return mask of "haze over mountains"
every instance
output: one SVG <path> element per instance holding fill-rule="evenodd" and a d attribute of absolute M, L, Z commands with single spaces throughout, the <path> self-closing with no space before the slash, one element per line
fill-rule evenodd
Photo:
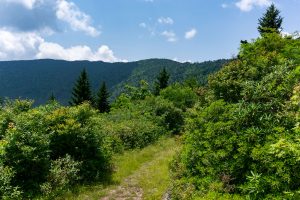
<path fill-rule="evenodd" d="M 12 61 L 4 61 L 0 62 L 0 97 L 17 98 L 23 98 L 34 99 L 36 104 L 41 104 L 46 102 L 52 93 L 60 103 L 67 104 L 70 99 L 72 88 L 82 69 L 86 68 L 94 92 L 104 80 L 107 84 L 113 97 L 117 96 L 125 84 L 137 85 L 141 79 L 148 81 L 152 85 L 155 78 L 161 69 L 165 67 L 170 74 L 170 82 L 182 81 L 188 78 L 196 77 L 201 83 L 205 83 L 209 74 L 219 70 L 224 63 L 228 62 L 228 60 L 223 60 L 211 61 L 200 63 L 181 63 L 165 59 L 151 59 L 133 62 L 123 63 L 113 63 L 82 61 L 69 61 L 44 59 L 45 60 Z"/>

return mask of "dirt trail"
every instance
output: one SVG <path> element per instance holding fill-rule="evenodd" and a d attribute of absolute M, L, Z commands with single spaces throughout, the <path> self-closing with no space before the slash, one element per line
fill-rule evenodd
<path fill-rule="evenodd" d="M 174 147 L 166 149 L 156 154 L 153 159 L 147 162 L 142 164 L 140 168 L 136 170 L 133 174 L 123 180 L 119 185 L 112 189 L 107 192 L 105 197 L 103 197 L 99 200 L 130 200 L 157 199 L 161 199 L 165 200 L 169 199 L 167 191 L 170 180 L 168 172 L 168 166 L 170 161 L 176 153 L 178 146 L 174 146 Z"/>

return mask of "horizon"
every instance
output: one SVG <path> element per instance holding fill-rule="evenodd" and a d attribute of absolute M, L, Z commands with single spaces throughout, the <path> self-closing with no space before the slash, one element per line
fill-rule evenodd
<path fill-rule="evenodd" d="M 241 40 L 250 40 L 259 37 L 257 29 L 257 22 L 270 4 L 274 3 L 284 17 L 283 28 L 283 33 L 292 33 L 300 30 L 300 25 L 298 21 L 300 1 L 294 0 L 220 0 L 207 2 L 203 0 L 189 0 L 185 1 L 175 0 L 116 0 L 112 2 L 103 0 L 93 0 L 87 1 L 79 0 L 0 0 L 0 61 L 48 59 L 58 60 L 75 61 L 132 62 L 151 59 L 166 59 L 181 62 L 203 62 L 211 60 L 228 59 L 236 56 Z"/>
<path fill-rule="evenodd" d="M 0 60 L 0 64 L 2 62 L 23 62 L 42 61 L 54 61 L 73 62 L 93 62 L 91 63 L 97 62 L 101 62 L 109 64 L 120 63 L 131 63 L 144 61 L 155 60 L 165 60 L 179 63 L 183 64 L 187 63 L 194 64 L 199 64 L 207 62 L 212 62 L 222 60 L 230 60 L 233 58 L 221 58 L 212 60 L 196 61 L 195 62 L 191 61 L 180 61 L 172 59 L 164 58 L 149 58 L 138 60 L 126 61 L 108 62 L 100 60 L 67 60 L 51 58 L 36 58 L 38 59 L 33 59 L 7 60 Z"/>

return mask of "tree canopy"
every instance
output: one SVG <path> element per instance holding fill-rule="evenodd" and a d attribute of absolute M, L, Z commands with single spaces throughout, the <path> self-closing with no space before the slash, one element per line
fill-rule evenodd
<path fill-rule="evenodd" d="M 96 104 L 97 108 L 101 113 L 108 112 L 109 112 L 110 108 L 109 101 L 108 102 L 109 94 L 109 93 L 107 89 L 106 84 L 107 83 L 103 82 L 97 94 Z"/>
<path fill-rule="evenodd" d="M 280 15 L 280 11 L 276 8 L 274 4 L 271 4 L 271 5 L 266 11 L 263 16 L 259 19 L 259 23 L 258 30 L 262 36 L 265 33 L 275 32 L 280 33 L 282 29 L 282 25 L 283 19 Z"/>
<path fill-rule="evenodd" d="M 70 104 L 73 105 L 78 105 L 86 101 L 92 102 L 92 95 L 91 91 L 90 86 L 88 75 L 86 69 L 83 69 L 73 89 L 72 94 L 72 98 Z"/>
<path fill-rule="evenodd" d="M 155 89 L 154 93 L 157 95 L 159 94 L 160 90 L 161 90 L 167 87 L 168 85 L 169 80 L 170 76 L 169 74 L 166 70 L 166 68 L 163 68 L 160 72 L 155 83 Z"/>

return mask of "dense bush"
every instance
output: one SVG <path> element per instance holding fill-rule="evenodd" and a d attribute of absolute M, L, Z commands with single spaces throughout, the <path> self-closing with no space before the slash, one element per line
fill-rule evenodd
<path fill-rule="evenodd" d="M 67 155 L 63 158 L 60 158 L 51 162 L 51 164 L 49 172 L 47 176 L 47 181 L 41 185 L 41 190 L 44 195 L 49 197 L 50 196 L 54 194 L 57 194 L 74 185 L 80 178 L 79 174 L 81 162 L 77 162 L 72 159 L 71 156 Z"/>
<path fill-rule="evenodd" d="M 195 92 L 189 87 L 185 87 L 177 83 L 175 84 L 170 86 L 160 92 L 161 97 L 170 101 L 173 102 L 174 106 L 183 110 L 184 111 L 188 108 L 189 108 L 193 107 L 197 100 L 197 96 Z"/>
<path fill-rule="evenodd" d="M 295 199 L 299 198 L 300 184 L 299 172 L 300 168 L 299 101 L 299 61 L 300 41 L 287 37 L 283 37 L 275 33 L 271 33 L 250 43 L 242 44 L 239 58 L 233 61 L 214 75 L 209 78 L 208 94 L 212 93 L 214 96 L 207 105 L 201 103 L 196 105 L 192 110 L 185 127 L 186 133 L 184 147 L 181 153 L 171 165 L 173 175 L 176 180 L 173 185 L 174 191 L 181 190 L 183 194 L 206 197 L 223 193 L 224 200 L 228 193 L 243 195 L 239 198 L 262 199 L 273 199 L 278 198 Z M 180 199 L 185 198 L 178 193 L 174 192 L 174 199 Z M 195 197 L 190 196 L 186 199 Z"/>
<path fill-rule="evenodd" d="M 62 188 L 71 183 L 74 178 L 68 175 L 62 176 L 58 170 L 67 171 L 72 173 L 72 168 L 76 166 L 76 176 L 80 177 L 80 181 L 91 181 L 100 179 L 107 175 L 110 169 L 110 156 L 105 143 L 104 135 L 100 134 L 99 127 L 96 122 L 99 116 L 96 111 L 86 104 L 75 107 L 61 107 L 55 103 L 53 104 L 31 109 L 23 107 L 29 103 L 18 100 L 14 102 L 9 102 L 4 106 L 0 112 L 0 120 L 2 137 L 0 141 L 0 165 L 6 173 L 1 177 L 5 182 L 3 195 L 6 195 L 5 191 L 17 191 L 22 192 L 28 197 L 38 193 L 42 187 L 45 191 L 45 187 L 48 183 L 53 189 Z M 76 163 L 82 163 L 78 166 Z"/>

